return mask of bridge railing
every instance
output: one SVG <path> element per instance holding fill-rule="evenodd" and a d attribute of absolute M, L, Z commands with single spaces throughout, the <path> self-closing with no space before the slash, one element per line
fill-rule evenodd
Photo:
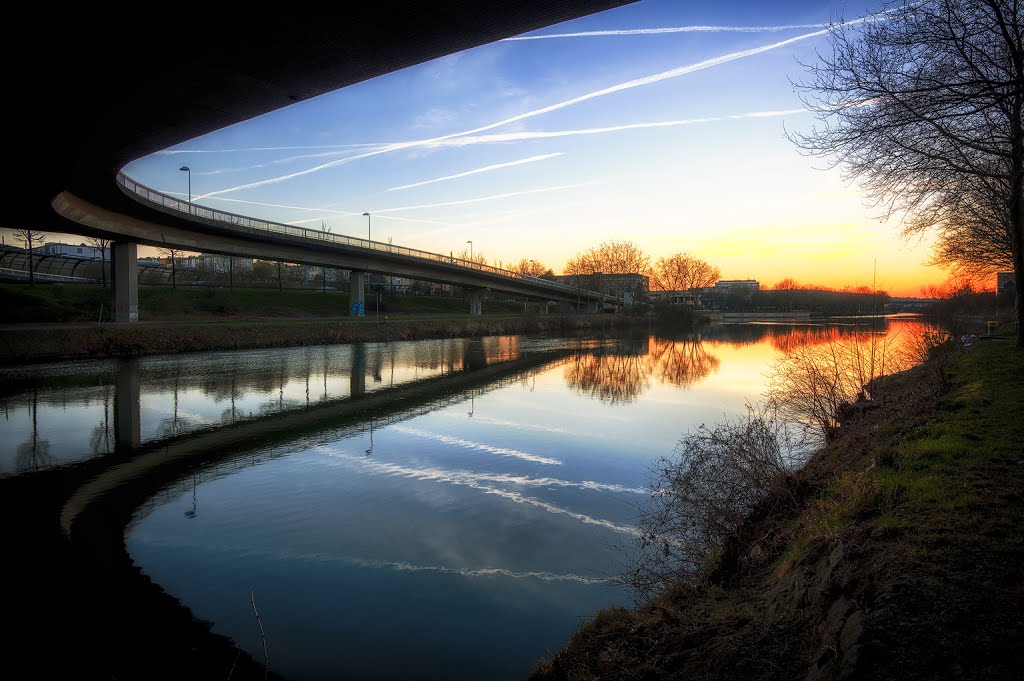
<path fill-rule="evenodd" d="M 526 281 L 555 292 L 577 295 L 598 295 L 605 299 L 611 297 L 576 287 L 472 261 L 407 247 L 265 220 L 219 210 L 184 201 L 152 189 L 119 172 L 117 176 L 117 183 L 127 191 L 150 202 L 181 213 L 214 221 L 235 228 L 273 232 L 317 241 L 361 248 L 374 251 L 425 259 L 467 269 L 485 272 L 514 279 Z"/>

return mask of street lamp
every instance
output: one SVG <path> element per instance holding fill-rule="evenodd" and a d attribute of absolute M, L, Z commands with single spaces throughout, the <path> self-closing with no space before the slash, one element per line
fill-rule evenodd
<path fill-rule="evenodd" d="M 369 212 L 365 212 L 362 214 L 368 218 L 368 241 L 371 241 L 371 217 Z"/>
<path fill-rule="evenodd" d="M 467 242 L 470 246 L 470 261 L 473 262 L 473 244 L 472 240 L 467 240 Z"/>
<path fill-rule="evenodd" d="M 191 171 L 189 166 L 182 166 L 179 170 L 188 173 L 188 199 L 189 209 L 190 215 L 192 212 L 191 184 Z"/>

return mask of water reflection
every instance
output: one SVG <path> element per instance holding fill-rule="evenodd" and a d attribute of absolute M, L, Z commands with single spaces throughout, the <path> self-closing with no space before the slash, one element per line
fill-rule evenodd
<path fill-rule="evenodd" d="M 39 436 L 38 419 L 38 392 L 33 390 L 31 404 L 31 434 L 28 440 L 18 445 L 16 451 L 16 465 L 19 471 L 27 471 L 36 470 L 51 465 L 53 460 L 50 454 L 50 442 Z"/>
<path fill-rule="evenodd" d="M 143 445 L 225 425 L 235 424 L 290 410 L 306 409 L 340 400 L 361 399 L 378 391 L 515 360 L 548 342 L 503 335 L 498 337 L 393 343 L 371 343 L 64 364 L 5 370 L 0 397 L 4 411 L 0 441 L 20 443 L 4 453 L 0 447 L 0 475 L 63 464 L 94 456 L 133 451 Z M 562 375 L 566 384 L 578 393 L 612 405 L 629 405 L 657 384 L 692 389 L 719 371 L 729 348 L 766 343 L 776 352 L 789 353 L 798 348 L 866 334 L 885 335 L 903 329 L 914 322 L 879 319 L 802 325 L 742 324 L 713 326 L 690 336 L 671 338 L 649 335 L 620 339 L 582 339 L 557 341 L 567 350 Z M 477 406 L 471 395 L 465 414 L 472 418 Z M 374 448 L 369 436 L 365 453 L 372 454 Z"/>
<path fill-rule="evenodd" d="M 830 320 L 802 325 L 746 323 L 726 324 L 707 327 L 697 333 L 678 338 L 648 337 L 598 345 L 568 360 L 564 372 L 565 383 L 581 394 L 612 404 L 632 403 L 651 387 L 652 381 L 690 389 L 718 371 L 722 361 L 713 351 L 715 347 L 769 344 L 776 352 L 787 354 L 804 347 L 840 342 L 870 344 L 872 338 L 885 339 L 889 356 L 896 357 L 905 354 L 900 348 L 914 343 L 921 333 L 922 325 L 918 319 L 876 317 L 836 321 Z M 900 368 L 907 366 L 907 362 L 902 362 Z"/>
<path fill-rule="evenodd" d="M 855 327 L 746 325 L 705 329 L 700 334 L 671 338 L 645 334 L 615 339 L 498 338 L 319 347 L 57 366 L 12 378 L 3 400 L 7 440 L 33 444 L 34 458 L 11 457 L 2 464 L 18 471 L 73 460 L 75 439 L 84 452 L 119 453 L 72 496 L 60 517 L 69 532 L 78 514 L 130 488 L 132 497 L 148 499 L 135 513 L 125 539 L 132 559 L 148 576 L 258 658 L 249 607 L 250 584 L 265 595 L 259 607 L 275 625 L 275 666 L 294 678 L 395 678 L 523 678 L 538 656 L 561 645 L 583 615 L 629 599 L 610 584 L 618 557 L 609 547 L 632 540 L 635 503 L 643 497 L 647 463 L 670 452 L 681 433 L 759 396 L 769 364 L 785 352 L 836 336 L 856 338 Z"/>
<path fill-rule="evenodd" d="M 337 400 L 358 398 L 386 389 L 518 358 L 520 339 L 508 336 L 479 339 L 453 339 L 416 343 L 377 343 L 239 352 L 205 353 L 200 355 L 57 364 L 3 370 L 0 393 L 4 419 L 0 425 L 0 441 L 24 441 L 6 452 L 0 446 L 0 476 L 68 463 L 95 456 L 134 451 L 143 444 L 181 436 L 200 430 L 245 421 L 288 410 L 307 408 Z"/>

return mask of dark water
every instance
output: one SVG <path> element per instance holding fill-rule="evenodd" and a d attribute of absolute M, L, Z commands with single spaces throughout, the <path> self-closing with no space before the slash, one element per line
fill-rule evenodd
<path fill-rule="evenodd" d="M 553 654 L 588 616 L 606 605 L 632 602 L 612 580 L 635 533 L 633 522 L 652 460 L 669 455 L 686 430 L 742 411 L 761 395 L 773 360 L 796 345 L 822 342 L 860 328 L 844 325 L 724 325 L 683 340 L 646 335 L 615 339 L 500 337 L 237 352 L 55 365 L 5 372 L 0 443 L 0 476 L 138 449 L 171 453 L 187 446 L 207 447 L 205 466 L 167 486 L 138 511 L 125 539 L 131 556 L 153 579 L 259 660 L 264 656 L 251 600 L 257 603 L 274 670 L 295 679 L 523 679 L 540 656 Z M 890 335 L 914 333 L 915 323 L 895 320 L 887 325 Z"/>

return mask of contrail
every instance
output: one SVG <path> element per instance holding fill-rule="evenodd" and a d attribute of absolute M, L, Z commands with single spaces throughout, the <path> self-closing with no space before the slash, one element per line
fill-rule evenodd
<path fill-rule="evenodd" d="M 446 444 L 503 456 L 518 458 L 527 461 L 551 465 L 561 465 L 561 461 L 551 458 L 532 454 L 511 448 L 497 447 L 464 439 L 403 426 L 393 426 L 392 430 L 426 439 L 431 439 Z"/>
<path fill-rule="evenodd" d="M 353 556 L 335 555 L 323 553 L 290 553 L 255 549 L 249 546 L 219 544 L 215 547 L 217 551 L 232 552 L 244 556 L 326 563 L 360 568 L 393 570 L 399 572 L 425 572 L 454 575 L 471 578 L 503 577 L 514 579 L 533 579 L 545 582 L 569 581 L 584 584 L 615 584 L 619 580 L 609 577 L 599 577 L 569 573 L 558 573 L 542 570 L 518 571 L 500 567 L 458 568 L 441 565 L 426 565 L 416 564 L 405 561 L 377 560 Z M 168 540 L 134 539 L 150 547 L 180 549 L 184 548 L 197 549 L 210 549 L 210 545 Z"/>
<path fill-rule="evenodd" d="M 478 144 L 501 143 L 575 136 L 603 134 L 629 130 L 682 126 L 743 119 L 775 117 L 808 113 L 805 108 L 780 110 L 749 112 L 745 113 L 663 121 L 642 122 L 590 128 L 553 131 L 526 131 L 476 136 L 468 136 L 449 139 L 424 145 L 428 147 L 458 147 Z"/>
<path fill-rule="evenodd" d="M 158 151 L 155 155 L 202 154 L 246 152 L 301 150 L 326 149 L 340 149 L 373 146 L 382 146 L 382 143 L 348 143 L 332 145 L 299 145 L 287 146 L 234 148 L 220 149 L 173 149 Z"/>
<path fill-rule="evenodd" d="M 395 191 L 412 188 L 455 179 L 496 170 L 540 161 L 564 155 L 563 151 L 541 155 L 538 155 L 527 158 L 509 162 L 494 164 L 464 172 L 419 182 L 390 188 L 384 191 Z"/>
<path fill-rule="evenodd" d="M 486 485 L 471 475 L 459 475 L 454 472 L 439 476 L 432 475 L 429 470 L 413 469 L 346 454 L 327 446 L 321 446 L 316 448 L 327 455 L 326 462 L 335 462 L 345 465 L 358 465 L 373 472 L 387 475 L 447 483 L 452 485 L 466 487 L 517 503 L 533 506 L 552 514 L 568 516 L 585 524 L 598 526 L 625 534 L 638 535 L 639 531 L 635 527 L 620 525 L 611 521 L 576 512 L 546 501 L 514 491 Z M 596 485 L 601 483 L 590 483 Z"/>
<path fill-rule="evenodd" d="M 344 216 L 361 216 L 364 212 L 354 211 L 347 211 L 318 207 L 300 206 L 262 202 L 222 197 L 213 197 L 208 200 L 230 202 L 264 206 L 322 213 L 327 213 Z M 381 215 L 383 219 L 398 221 L 449 226 L 454 223 L 432 220 L 385 215 Z M 319 222 L 323 216 L 300 220 L 290 221 L 284 224 L 292 224 L 296 225 L 311 222 Z M 181 192 L 163 192 L 174 194 L 181 194 Z"/>
<path fill-rule="evenodd" d="M 511 37 L 501 41 L 523 41 L 568 38 L 612 36 L 658 35 L 663 34 L 699 32 L 715 33 L 722 32 L 756 33 L 767 32 L 778 32 L 801 29 L 817 29 L 827 27 L 828 23 L 815 23 L 811 24 L 801 24 L 758 26 L 696 25 L 687 26 L 637 29 L 602 30 L 581 32 Z"/>
<path fill-rule="evenodd" d="M 574 481 L 548 477 L 534 477 L 495 473 L 478 473 L 462 470 L 450 470 L 435 468 L 414 468 L 378 462 L 372 462 L 365 459 L 356 459 L 373 470 L 383 474 L 420 480 L 460 483 L 491 483 L 508 484 L 523 487 L 550 487 L 573 488 L 596 491 L 644 495 L 648 494 L 649 490 L 610 483 L 604 483 L 593 481 Z"/>
<path fill-rule="evenodd" d="M 387 215 L 380 215 L 381 219 L 439 226 L 449 228 L 463 227 L 464 225 L 460 223 L 454 223 L 428 219 L 413 218 L 409 218 Z M 311 218 L 288 221 L 283 224 L 294 225 L 302 225 L 308 223 L 313 223 L 320 222 L 325 219 L 322 215 Z"/>
<path fill-rule="evenodd" d="M 524 131 L 509 133 L 456 137 L 425 143 L 421 146 L 428 148 L 461 147 L 479 144 L 494 144 L 574 136 L 600 134 L 636 129 L 681 126 L 750 118 L 769 117 L 810 113 L 805 108 L 783 110 L 750 112 L 745 113 L 665 121 L 644 122 L 591 128 L 553 131 Z M 334 151 L 314 154 L 296 155 L 270 162 L 232 169 L 240 171 L 262 168 L 272 164 L 280 164 L 306 158 L 320 158 L 336 156 L 347 152 Z M 399 143 L 390 143 L 386 146 Z"/>
<path fill-rule="evenodd" d="M 514 116 L 483 126 L 433 138 L 394 144 L 368 152 L 335 160 L 297 172 L 208 193 L 198 197 L 194 200 L 284 181 L 353 161 L 399 150 L 430 145 L 443 140 L 471 135 L 559 110 L 597 98 L 674 78 L 773 50 L 801 41 L 827 34 L 829 29 L 822 29 L 761 46 L 722 55 L 640 78 L 634 79 Z M 848 22 L 849 26 L 875 17 L 868 17 Z"/>
<path fill-rule="evenodd" d="M 562 185 L 551 187 L 505 193 L 473 198 L 432 204 L 424 204 L 383 209 L 379 209 L 370 212 L 374 214 L 429 208 L 443 207 L 475 203 L 533 194 L 550 192 L 587 186 L 594 183 L 575 183 L 577 184 Z"/>

